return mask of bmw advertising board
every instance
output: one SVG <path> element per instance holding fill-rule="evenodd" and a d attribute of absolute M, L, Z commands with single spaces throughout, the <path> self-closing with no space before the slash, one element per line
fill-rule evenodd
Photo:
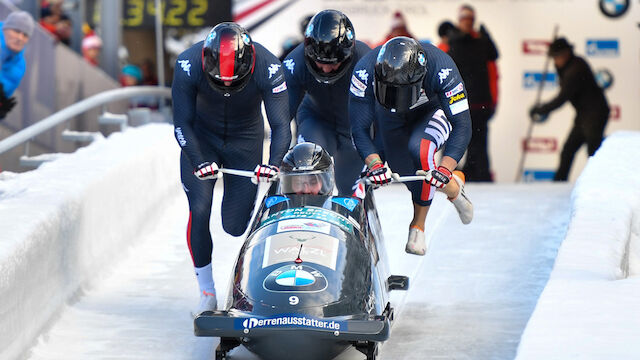
<path fill-rule="evenodd" d="M 620 55 L 619 48 L 619 41 L 616 39 L 587 39 L 586 44 L 586 55 L 593 57 L 616 57 Z"/>
<path fill-rule="evenodd" d="M 523 76 L 523 85 L 524 89 L 537 89 L 540 85 L 543 78 L 543 72 L 538 72 L 526 71 Z M 551 72 L 546 74 L 544 84 L 544 89 L 552 89 L 557 87 L 557 73 Z"/>

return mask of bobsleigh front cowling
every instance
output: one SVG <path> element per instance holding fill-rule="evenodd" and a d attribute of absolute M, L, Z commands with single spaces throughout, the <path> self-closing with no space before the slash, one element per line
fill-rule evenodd
<path fill-rule="evenodd" d="M 221 336 L 221 345 L 230 340 L 244 345 L 264 359 L 331 359 L 350 346 L 361 343 L 372 344 L 388 339 L 392 311 L 388 303 L 387 268 L 378 250 L 380 230 L 375 210 L 367 209 L 364 201 L 356 198 L 306 195 L 292 195 L 284 196 L 271 194 L 264 200 L 255 217 L 249 235 L 240 252 L 224 310 L 200 314 L 194 322 L 196 336 Z M 376 224 L 370 224 L 372 218 Z"/>

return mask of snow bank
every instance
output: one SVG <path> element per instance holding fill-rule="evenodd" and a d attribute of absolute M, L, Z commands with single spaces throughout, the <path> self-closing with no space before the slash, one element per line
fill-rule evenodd
<path fill-rule="evenodd" d="M 572 218 L 566 237 L 560 249 L 553 271 L 522 336 L 517 359 L 625 359 L 638 358 L 640 351 L 640 233 L 640 178 L 637 173 L 640 168 L 640 132 L 619 132 L 608 137 L 599 150 L 589 161 L 576 184 L 572 196 L 573 205 Z"/>
<path fill-rule="evenodd" d="M 111 135 L 108 140 L 99 140 L 87 147 L 42 166 L 38 170 L 3 178 L 0 183 L 0 359 L 16 358 L 54 316 L 63 303 L 69 300 L 95 277 L 111 259 L 118 258 L 130 244 L 135 243 L 148 220 L 162 213 L 166 205 L 172 203 L 181 192 L 179 176 L 179 148 L 173 138 L 171 125 L 153 124 Z"/>

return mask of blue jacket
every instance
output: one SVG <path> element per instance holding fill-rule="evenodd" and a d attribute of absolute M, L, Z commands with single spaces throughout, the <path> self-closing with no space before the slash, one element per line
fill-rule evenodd
<path fill-rule="evenodd" d="M 26 67 L 26 63 L 23 54 L 24 50 L 18 53 L 11 51 L 6 45 L 4 37 L 4 33 L 0 30 L 0 59 L 1 63 L 0 80 L 4 89 L 5 97 L 11 97 L 19 85 L 25 73 Z M 0 22 L 0 29 L 2 29 L 3 22 Z"/>

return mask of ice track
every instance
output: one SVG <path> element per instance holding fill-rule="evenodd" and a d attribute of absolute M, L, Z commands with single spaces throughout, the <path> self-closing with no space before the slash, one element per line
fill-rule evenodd
<path fill-rule="evenodd" d="M 404 254 L 408 223 L 412 213 L 409 194 L 402 185 L 393 185 L 376 191 L 376 201 L 384 232 L 392 273 L 411 276 L 410 291 L 394 293 L 396 316 L 390 339 L 382 346 L 380 359 L 513 359 L 524 327 L 547 280 L 569 221 L 571 184 L 479 185 L 468 185 L 468 192 L 475 206 L 475 218 L 468 227 L 461 224 L 454 209 L 441 194 L 437 195 L 427 223 L 427 233 L 431 235 L 431 246 L 425 258 Z M 197 288 L 185 240 L 187 213 L 186 198 L 181 194 L 157 222 L 155 229 L 138 245 L 124 252 L 111 269 L 96 269 L 99 279 L 78 294 L 75 300 L 64 308 L 27 355 L 29 360 L 78 359 L 211 359 L 218 339 L 194 337 L 189 311 L 197 303 Z M 232 267 L 243 239 L 223 235 L 218 215 L 211 222 L 214 235 L 214 275 L 219 296 L 225 297 Z M 258 359 L 243 347 L 230 352 L 232 359 Z M 364 359 L 364 355 L 350 349 L 338 359 Z M 215 197 L 213 209 L 219 209 L 220 197 Z"/>

